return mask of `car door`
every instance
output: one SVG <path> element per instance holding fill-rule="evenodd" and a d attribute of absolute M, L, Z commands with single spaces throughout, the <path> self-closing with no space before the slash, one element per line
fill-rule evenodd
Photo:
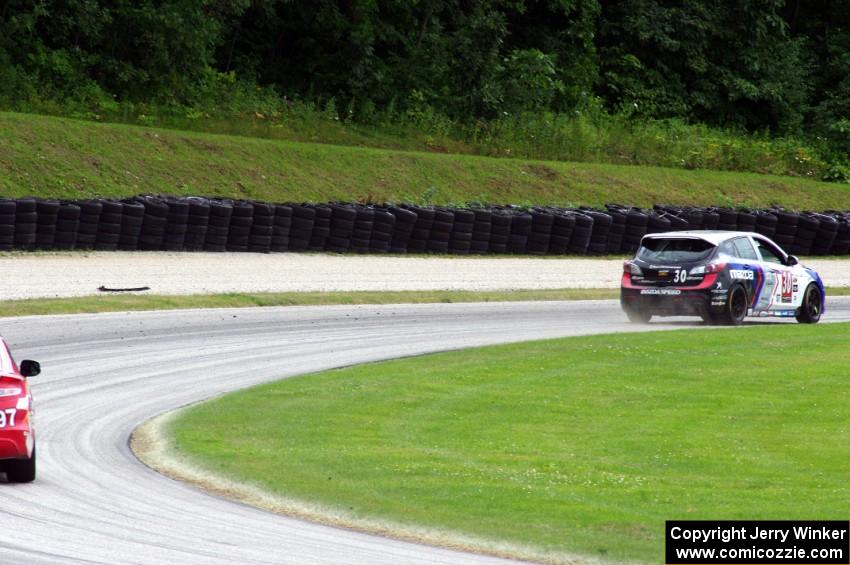
<path fill-rule="evenodd" d="M 765 280 L 764 287 L 754 307 L 755 310 L 770 311 L 793 311 L 799 303 L 799 289 L 795 289 L 795 279 L 793 268 L 786 265 L 783 252 L 770 242 L 761 238 L 752 238 L 759 254 L 762 268 L 765 274 Z"/>
<path fill-rule="evenodd" d="M 755 302 L 764 280 L 763 271 L 760 265 L 759 257 L 750 239 L 744 235 L 727 240 L 721 247 L 721 251 L 734 258 L 728 260 L 729 275 L 732 281 L 744 285 L 749 299 L 749 307 L 754 308 Z"/>

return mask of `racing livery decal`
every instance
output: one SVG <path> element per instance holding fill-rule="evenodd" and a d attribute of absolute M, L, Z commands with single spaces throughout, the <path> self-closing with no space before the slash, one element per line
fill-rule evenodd
<path fill-rule="evenodd" d="M 776 244 L 760 234 L 748 232 L 694 230 L 645 235 L 634 258 L 624 262 L 621 286 L 621 307 L 632 321 L 645 322 L 655 316 L 697 315 L 709 322 L 738 325 L 747 316 L 765 316 L 796 317 L 800 323 L 816 323 L 824 311 L 825 294 L 822 281 L 815 271 L 801 265 L 796 257 L 788 255 Z"/>

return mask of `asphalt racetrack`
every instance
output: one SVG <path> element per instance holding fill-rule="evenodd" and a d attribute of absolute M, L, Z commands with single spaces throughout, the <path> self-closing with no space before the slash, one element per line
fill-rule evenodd
<path fill-rule="evenodd" d="M 34 484 L 0 484 L 0 563 L 143 563 L 147 564 L 280 563 L 486 563 L 495 559 L 363 534 L 284 517 L 225 500 L 159 475 L 138 461 L 127 446 L 132 430 L 153 416 L 209 397 L 262 382 L 339 366 L 456 348 L 582 334 L 702 327 L 695 319 L 641 326 L 627 323 L 616 301 L 559 302 L 258 308 L 237 310 L 199 310 L 14 318 L 0 320 L 0 327 L 18 360 L 32 358 L 42 362 L 43 374 L 33 379 L 37 416 L 39 475 Z M 849 297 L 828 299 L 824 321 L 850 321 Z M 755 320 L 749 323 L 794 323 Z"/>

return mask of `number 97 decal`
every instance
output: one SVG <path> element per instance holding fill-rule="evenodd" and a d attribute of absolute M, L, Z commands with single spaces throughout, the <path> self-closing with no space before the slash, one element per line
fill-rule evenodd
<path fill-rule="evenodd" d="M 13 408 L 9 408 L 11 409 L 0 410 L 0 428 L 9 427 L 15 427 L 15 418 L 17 410 Z"/>

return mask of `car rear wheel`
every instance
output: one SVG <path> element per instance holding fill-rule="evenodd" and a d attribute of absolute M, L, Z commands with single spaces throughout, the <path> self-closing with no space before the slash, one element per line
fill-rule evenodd
<path fill-rule="evenodd" d="M 624 308 L 626 314 L 630 322 L 635 323 L 645 324 L 649 322 L 652 318 L 652 314 L 647 312 L 644 310 L 632 307 Z"/>
<path fill-rule="evenodd" d="M 30 459 L 12 460 L 6 461 L 6 470 L 7 480 L 11 483 L 25 483 L 34 481 L 36 476 L 36 452 L 34 448 Z"/>
<path fill-rule="evenodd" d="M 731 288 L 729 292 L 727 302 L 722 312 L 715 318 L 715 322 L 719 324 L 736 326 L 742 324 L 747 312 L 747 295 L 745 290 L 741 285 L 736 285 Z"/>
<path fill-rule="evenodd" d="M 822 299 L 820 291 L 816 284 L 810 283 L 806 288 L 801 306 L 797 311 L 796 316 L 797 321 L 801 323 L 817 323 L 821 317 L 822 307 Z"/>

